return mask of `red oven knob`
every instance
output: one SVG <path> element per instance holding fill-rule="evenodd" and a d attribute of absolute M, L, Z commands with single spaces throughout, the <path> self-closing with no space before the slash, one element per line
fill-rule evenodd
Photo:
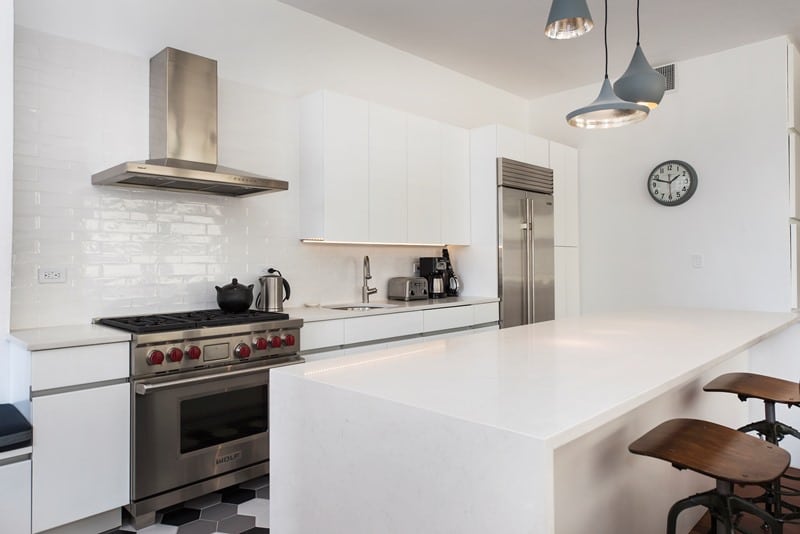
<path fill-rule="evenodd" d="M 251 353 L 250 347 L 247 344 L 241 343 L 235 347 L 234 351 L 234 355 L 239 358 L 245 359 L 250 357 Z"/>
<path fill-rule="evenodd" d="M 146 360 L 149 365 L 161 365 L 164 360 L 164 353 L 159 350 L 151 350 L 148 354 Z"/>
<path fill-rule="evenodd" d="M 174 347 L 170 348 L 167 354 L 168 357 L 171 362 L 180 362 L 183 358 L 183 351 L 178 348 Z"/>
<path fill-rule="evenodd" d="M 295 336 L 291 334 L 287 334 L 284 338 L 284 341 L 287 346 L 294 346 L 296 341 L 296 340 Z"/>
<path fill-rule="evenodd" d="M 267 339 L 263 338 L 264 337 L 260 337 L 255 339 L 254 345 L 257 350 L 264 350 L 268 348 L 268 344 Z"/>
<path fill-rule="evenodd" d="M 282 344 L 281 338 L 277 336 L 273 336 L 269 338 L 269 343 L 272 348 L 280 348 Z"/>
<path fill-rule="evenodd" d="M 186 349 L 186 353 L 189 358 L 193 360 L 196 360 L 200 358 L 202 352 L 200 348 L 197 346 L 191 346 Z"/>

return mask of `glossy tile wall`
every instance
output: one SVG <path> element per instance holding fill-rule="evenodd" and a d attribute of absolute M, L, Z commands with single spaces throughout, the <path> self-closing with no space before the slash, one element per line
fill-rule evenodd
<path fill-rule="evenodd" d="M 124 161 L 148 157 L 148 60 L 16 26 L 15 39 L 14 203 L 12 301 L 11 325 L 13 329 L 89 322 L 93 317 L 216 307 L 214 286 L 229 282 L 233 276 L 252 284 L 267 266 L 276 266 L 292 284 L 292 304 L 356 301 L 360 296 L 361 257 L 369 253 L 379 298 L 384 297 L 388 277 L 409 274 L 414 257 L 435 254 L 437 249 L 422 248 L 308 245 L 298 242 L 298 111 L 296 98 L 221 79 L 219 101 L 219 163 L 290 181 L 290 191 L 243 199 L 168 192 L 139 191 L 91 185 L 90 174 Z M 66 267 L 67 283 L 45 284 L 37 282 L 39 268 Z"/>

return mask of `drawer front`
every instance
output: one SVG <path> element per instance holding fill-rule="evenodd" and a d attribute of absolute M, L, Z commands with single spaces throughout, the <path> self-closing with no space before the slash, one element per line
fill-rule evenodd
<path fill-rule="evenodd" d="M 472 306 L 474 313 L 474 320 L 473 324 L 477 325 L 486 323 L 497 322 L 499 319 L 499 306 L 497 302 L 491 303 L 480 304 Z"/>
<path fill-rule="evenodd" d="M 43 390 L 80 385 L 123 378 L 127 378 L 129 374 L 130 349 L 129 343 L 106 344 L 37 351 L 31 352 L 31 387 L 34 392 Z"/>
<path fill-rule="evenodd" d="M 349 344 L 402 336 L 417 334 L 423 331 L 423 312 L 414 312 L 397 313 L 350 319 L 345 320 L 345 343 Z"/>
<path fill-rule="evenodd" d="M 327 321 L 309 322 L 303 324 L 301 332 L 301 351 L 309 351 L 327 347 L 339 346 L 344 344 L 344 320 L 331 320 Z"/>
<path fill-rule="evenodd" d="M 468 327 L 473 324 L 473 313 L 472 306 L 459 306 L 456 307 L 427 310 L 423 311 L 424 317 L 424 331 L 425 333 L 451 329 Z"/>

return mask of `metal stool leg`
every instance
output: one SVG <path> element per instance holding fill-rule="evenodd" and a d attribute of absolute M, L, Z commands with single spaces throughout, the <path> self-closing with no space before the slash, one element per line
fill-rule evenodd
<path fill-rule="evenodd" d="M 674 503 L 671 507 L 668 513 L 667 530 L 667 534 L 676 534 L 677 524 L 677 520 L 680 513 L 687 509 L 699 506 L 703 506 L 710 510 L 718 508 L 720 503 L 719 497 L 714 489 L 710 491 L 685 498 Z"/>

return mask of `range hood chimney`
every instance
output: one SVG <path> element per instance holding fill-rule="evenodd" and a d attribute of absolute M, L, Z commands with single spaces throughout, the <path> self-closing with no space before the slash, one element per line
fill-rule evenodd
<path fill-rule="evenodd" d="M 288 190 L 287 182 L 218 165 L 217 144 L 217 61 L 168 47 L 150 59 L 150 159 L 145 161 L 127 162 L 92 175 L 92 184 L 184 191 L 229 196 L 247 196 L 262 193 Z"/>

